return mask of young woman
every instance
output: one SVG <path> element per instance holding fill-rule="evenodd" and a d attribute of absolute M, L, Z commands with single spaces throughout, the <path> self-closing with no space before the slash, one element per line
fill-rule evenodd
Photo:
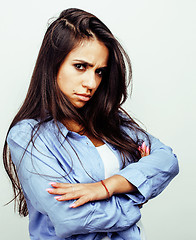
<path fill-rule="evenodd" d="M 95 16 L 82 10 L 76 9 L 69 9 L 62 12 L 59 17 L 47 29 L 38 57 L 25 101 L 10 126 L 4 148 L 4 164 L 13 186 L 15 197 L 18 201 L 18 210 L 20 215 L 25 216 L 29 215 L 29 230 L 31 239 L 71 239 L 127 239 L 137 240 L 141 239 L 141 230 L 137 224 L 140 218 L 140 207 L 151 198 L 155 197 L 165 188 L 178 172 L 178 166 L 177 159 L 170 147 L 166 146 L 158 140 L 141 129 L 138 125 L 121 107 L 127 97 L 127 86 L 131 79 L 131 67 L 129 59 L 126 53 L 107 27 Z"/>

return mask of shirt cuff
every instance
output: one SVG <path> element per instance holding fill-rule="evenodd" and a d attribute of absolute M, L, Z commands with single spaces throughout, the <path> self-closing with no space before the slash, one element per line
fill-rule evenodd
<path fill-rule="evenodd" d="M 125 194 L 137 204 L 139 204 L 143 203 L 148 200 L 151 196 L 152 183 L 150 182 L 153 181 L 149 178 L 146 178 L 142 172 L 136 169 L 129 168 L 129 170 L 125 169 L 120 170 L 117 174 L 122 176 L 125 178 L 138 189 L 138 192 L 130 193 Z M 135 163 L 131 164 L 134 165 L 134 164 Z"/>

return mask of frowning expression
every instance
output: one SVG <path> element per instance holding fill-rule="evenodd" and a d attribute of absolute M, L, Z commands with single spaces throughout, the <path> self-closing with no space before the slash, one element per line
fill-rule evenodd
<path fill-rule="evenodd" d="M 59 69 L 57 76 L 57 82 L 60 89 L 65 95 L 68 99 L 76 108 L 80 108 L 84 106 L 92 97 L 99 86 L 102 80 L 103 75 L 106 70 L 109 54 L 108 48 L 100 41 L 96 39 L 91 39 L 84 41 L 70 52 L 66 57 Z"/>

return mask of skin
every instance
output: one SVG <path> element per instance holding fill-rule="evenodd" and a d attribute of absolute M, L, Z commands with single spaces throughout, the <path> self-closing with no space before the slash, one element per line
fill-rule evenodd
<path fill-rule="evenodd" d="M 61 90 L 72 104 L 77 108 L 83 107 L 93 96 L 100 84 L 105 70 L 106 71 L 109 54 L 107 47 L 95 38 L 93 39 L 84 41 L 69 53 L 60 67 L 57 77 L 57 82 Z M 100 182 L 84 184 L 82 183 L 77 184 L 63 183 L 50 183 L 52 187 L 45 190 L 50 194 L 59 195 L 54 197 L 58 201 L 77 200 L 69 208 L 76 208 L 88 202 L 106 199 L 114 194 L 119 194 L 132 192 L 136 192 L 137 188 L 123 177 L 119 175 L 115 175 L 104 180 L 104 184 L 109 192 L 109 195 L 102 183 Z M 71 120 L 66 119 L 63 123 L 69 130 L 77 132 L 81 130 L 81 126 Z M 105 144 L 100 140 L 95 138 L 86 132 L 84 134 L 89 138 L 96 147 Z M 144 142 L 139 149 L 142 157 L 149 155 L 149 149 Z M 143 205 L 139 205 L 140 208 Z"/>
<path fill-rule="evenodd" d="M 98 88 L 102 80 L 103 75 L 107 69 L 107 64 L 109 56 L 109 51 L 107 47 L 101 42 L 95 38 L 89 40 L 85 40 L 74 48 L 66 57 L 60 67 L 57 76 L 57 82 L 60 89 L 65 95 L 70 102 L 77 108 L 81 108 L 91 99 Z M 73 121 L 69 119 L 64 119 L 63 123 L 69 131 L 80 132 L 83 128 L 78 123 Z M 86 132 L 85 134 L 93 143 L 96 147 L 104 144 L 102 141 L 93 137 L 93 136 Z"/>
<path fill-rule="evenodd" d="M 71 103 L 77 108 L 83 107 L 92 97 L 99 86 L 101 82 L 104 71 L 106 71 L 109 54 L 107 47 L 101 42 L 96 39 L 86 40 L 83 42 L 69 53 L 60 67 L 57 76 L 57 82 L 61 90 L 66 96 Z"/>
<path fill-rule="evenodd" d="M 54 188 L 49 188 L 45 190 L 50 194 L 59 195 L 54 197 L 57 201 L 64 201 L 77 199 L 76 200 L 71 206 L 70 204 L 70 208 L 75 208 L 80 206 L 88 202 L 106 199 L 109 197 L 107 192 L 105 188 L 102 184 L 101 182 L 83 184 L 57 183 L 53 182 L 49 184 Z M 137 188 L 129 182 L 123 177 L 119 175 L 115 175 L 111 177 L 104 180 L 104 184 L 106 185 L 110 195 L 111 196 L 115 194 L 120 194 L 125 193 L 136 192 Z M 144 157 L 149 155 L 149 149 L 144 143 L 141 148 L 140 151 L 142 152 L 142 156 Z M 142 204 L 141 204 L 137 206 L 140 208 L 144 205 Z"/>

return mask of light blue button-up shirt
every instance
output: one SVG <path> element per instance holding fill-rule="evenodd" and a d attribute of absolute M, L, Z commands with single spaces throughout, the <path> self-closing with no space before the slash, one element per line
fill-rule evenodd
<path fill-rule="evenodd" d="M 17 168 L 19 179 L 23 189 L 29 212 L 29 226 L 30 238 L 33 240 L 60 240 L 64 239 L 69 240 L 73 239 L 78 240 L 100 240 L 107 235 L 113 240 L 140 240 L 140 233 L 136 224 L 140 217 L 140 211 L 138 204 L 143 203 L 147 200 L 156 196 L 162 191 L 177 174 L 179 170 L 176 156 L 172 153 L 172 149 L 150 135 L 151 143 L 151 151 L 150 155 L 142 158 L 137 162 L 129 164 L 117 173 L 125 178 L 137 187 L 139 193 L 115 195 L 108 200 L 90 202 L 77 208 L 68 208 L 74 200 L 60 202 L 54 199 L 54 197 L 45 190 L 50 187 L 49 182 L 87 183 L 93 182 L 91 176 L 97 181 L 104 179 L 104 166 L 100 156 L 96 148 L 88 138 L 67 130 L 63 124 L 58 123 L 63 135 L 60 134 L 57 127 L 52 120 L 42 126 L 35 141 L 35 148 L 32 143 L 28 144 L 31 138 L 31 132 L 37 121 L 32 119 L 28 119 L 20 122 L 10 130 L 7 140 L 11 152 L 12 160 Z M 118 158 L 121 169 L 122 165 L 121 157 L 118 151 L 111 145 L 106 143 Z M 134 135 L 130 130 L 126 129 L 134 140 Z M 25 148 L 28 149 L 23 157 Z"/>

